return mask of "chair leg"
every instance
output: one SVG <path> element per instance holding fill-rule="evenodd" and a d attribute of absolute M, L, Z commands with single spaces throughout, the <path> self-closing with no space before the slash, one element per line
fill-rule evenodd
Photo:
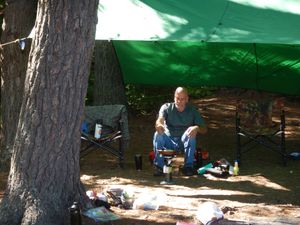
<path fill-rule="evenodd" d="M 122 168 L 124 168 L 124 150 L 125 146 L 124 148 L 125 143 L 123 139 L 124 138 L 119 138 L 119 156 L 120 154 L 119 159 L 119 166 Z"/>
<path fill-rule="evenodd" d="M 282 158 L 283 165 L 286 166 L 287 164 L 286 145 L 285 147 L 285 117 L 284 110 L 282 110 L 281 119 L 280 129 L 281 133 L 281 140 L 280 147 Z"/>
<path fill-rule="evenodd" d="M 240 125 L 240 119 L 237 113 L 236 115 L 236 158 L 240 164 L 241 162 L 241 139 L 240 134 L 241 130 Z"/>

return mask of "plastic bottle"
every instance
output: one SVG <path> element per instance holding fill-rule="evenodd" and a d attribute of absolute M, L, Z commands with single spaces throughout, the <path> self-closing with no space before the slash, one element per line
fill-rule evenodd
<path fill-rule="evenodd" d="M 72 206 L 70 208 L 70 219 L 71 225 L 82 225 L 81 219 L 81 215 L 80 208 L 77 202 L 74 202 Z"/>
<path fill-rule="evenodd" d="M 233 175 L 237 176 L 239 173 L 239 167 L 237 159 L 236 161 L 235 159 L 233 171 Z"/>
<path fill-rule="evenodd" d="M 97 139 L 101 138 L 102 130 L 102 120 L 97 120 L 95 126 L 95 130 L 94 137 Z"/>

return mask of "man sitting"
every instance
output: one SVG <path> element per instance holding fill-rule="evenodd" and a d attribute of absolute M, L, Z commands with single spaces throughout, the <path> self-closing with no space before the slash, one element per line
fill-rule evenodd
<path fill-rule="evenodd" d="M 159 154 L 158 150 L 169 149 L 180 151 L 184 150 L 184 162 L 183 173 L 188 176 L 192 176 L 194 171 L 193 169 L 194 155 L 196 147 L 196 137 L 197 133 L 205 134 L 207 131 L 204 121 L 196 107 L 188 103 L 189 98 L 188 96 L 188 92 L 184 87 L 179 87 L 175 90 L 173 103 L 166 103 L 160 107 L 158 118 L 156 121 L 155 126 L 156 131 L 153 138 L 154 151 L 155 153 L 154 164 L 156 168 L 154 175 L 157 176 L 162 174 L 164 163 L 164 158 Z"/>

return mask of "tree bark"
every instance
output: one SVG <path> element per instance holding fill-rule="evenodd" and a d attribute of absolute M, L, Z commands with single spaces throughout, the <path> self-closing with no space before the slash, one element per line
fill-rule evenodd
<path fill-rule="evenodd" d="M 1 112 L 3 140 L 1 140 L 0 157 L 0 168 L 6 171 L 9 167 L 13 143 L 14 141 L 24 90 L 24 84 L 31 41 L 26 39 L 26 45 L 23 51 L 19 48 L 19 44 L 15 43 L 3 46 L 1 49 Z M 5 43 L 17 40 L 28 36 L 34 25 L 36 13 L 37 1 L 29 0 L 21 0 L 12 1 L 8 1 L 5 10 L 5 17 L 3 23 L 3 29 L 1 39 L 1 43 Z"/>
<path fill-rule="evenodd" d="M 96 41 L 95 48 L 95 60 L 94 69 L 95 67 L 94 74 L 95 78 L 94 79 L 94 86 L 93 90 L 94 94 L 93 99 L 94 97 L 94 105 L 98 105 L 121 104 L 126 105 L 125 89 L 122 75 L 121 70 L 118 59 L 113 46 L 112 42 L 108 41 Z"/>
<path fill-rule="evenodd" d="M 39 0 L 35 30 L 35 36 L 32 43 L 25 83 L 25 89 L 16 136 L 13 148 L 10 173 L 6 192 L 0 206 L 0 225 L 49 225 L 68 224 L 69 220 L 68 208 L 73 201 L 84 202 L 85 191 L 80 180 L 79 155 L 80 147 L 80 129 L 92 53 L 94 46 L 94 38 L 97 19 L 98 0 Z"/>

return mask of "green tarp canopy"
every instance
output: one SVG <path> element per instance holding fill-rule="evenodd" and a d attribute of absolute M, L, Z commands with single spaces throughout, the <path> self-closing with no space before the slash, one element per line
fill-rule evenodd
<path fill-rule="evenodd" d="M 235 87 L 261 90 L 292 95 L 300 95 L 300 0 L 294 0 L 158 0 L 100 0 L 96 36 L 96 40 L 112 40 L 120 63 L 125 83 L 159 85 L 180 85 L 200 87 L 205 86 Z"/>

